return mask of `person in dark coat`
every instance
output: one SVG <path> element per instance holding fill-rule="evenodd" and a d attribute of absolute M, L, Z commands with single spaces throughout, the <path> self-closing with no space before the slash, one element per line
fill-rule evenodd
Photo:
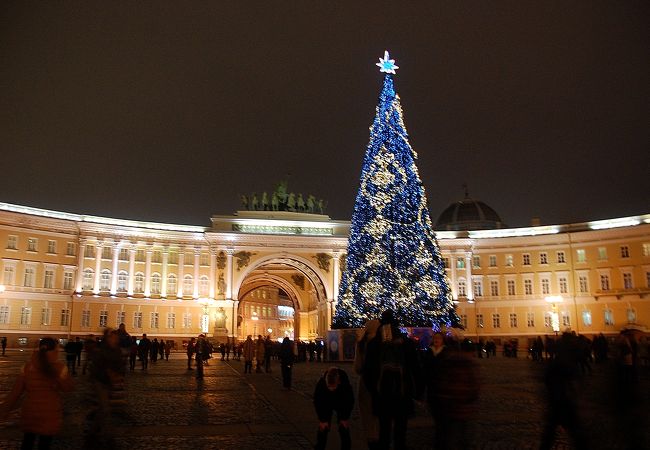
<path fill-rule="evenodd" d="M 316 385 L 313 397 L 315 409 L 319 420 L 319 426 L 317 436 L 317 443 L 315 447 L 318 450 L 324 450 L 327 445 L 327 437 L 331 426 L 332 414 L 336 412 L 341 443 L 340 448 L 343 450 L 349 450 L 351 447 L 351 440 L 349 424 L 349 419 L 354 403 L 354 397 L 353 390 L 346 372 L 338 367 L 330 367 L 319 380 Z"/>
<path fill-rule="evenodd" d="M 281 344 L 279 358 L 280 356 L 281 369 L 283 384 L 283 388 L 287 389 L 291 389 L 292 375 L 292 366 L 294 361 L 293 342 L 286 336 Z"/>
<path fill-rule="evenodd" d="M 138 352 L 142 365 L 142 370 L 146 370 L 148 367 L 149 354 L 151 345 L 151 341 L 148 339 L 146 334 L 144 334 L 138 345 Z"/>

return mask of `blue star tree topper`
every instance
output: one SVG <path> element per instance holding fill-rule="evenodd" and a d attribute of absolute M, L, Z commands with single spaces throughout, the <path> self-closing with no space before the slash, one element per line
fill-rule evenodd
<path fill-rule="evenodd" d="M 459 321 L 454 306 L 440 251 L 432 227 L 425 192 L 415 164 L 417 156 L 409 143 L 399 98 L 395 91 L 392 77 L 397 67 L 386 52 L 377 65 L 385 76 L 370 134 L 370 139 L 363 162 L 359 189 L 351 221 L 346 268 L 341 281 L 339 298 L 333 323 L 333 328 L 354 328 L 363 326 L 367 320 L 379 318 L 384 309 L 392 309 L 401 325 L 439 328 L 456 325 Z"/>

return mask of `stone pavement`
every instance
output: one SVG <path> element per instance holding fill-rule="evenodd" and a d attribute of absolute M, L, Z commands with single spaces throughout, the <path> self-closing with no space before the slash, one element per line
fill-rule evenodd
<path fill-rule="evenodd" d="M 145 373 L 138 368 L 127 376 L 127 404 L 113 419 L 116 432 L 115 448 L 132 450 L 145 449 L 312 449 L 315 442 L 317 421 L 310 398 L 318 378 L 330 363 L 299 363 L 294 366 L 294 387 L 291 391 L 282 390 L 278 363 L 274 362 L 272 373 L 243 374 L 243 362 L 211 360 L 203 381 L 197 381 L 193 371 L 186 370 L 185 355 L 174 353 L 169 361 L 158 361 Z M 523 358 L 516 359 L 499 357 L 477 361 L 480 372 L 481 385 L 480 412 L 473 424 L 477 449 L 538 449 L 544 418 L 543 385 L 541 381 L 542 365 Z M 589 435 L 591 449 L 612 449 L 623 448 L 617 420 L 609 405 L 612 377 L 609 366 L 595 366 L 593 374 L 585 376 L 580 396 L 581 414 Z M 66 397 L 64 431 L 53 444 L 54 449 L 81 449 L 85 414 L 92 391 L 85 376 L 76 376 L 76 389 Z M 424 405 L 417 405 L 415 417 L 409 421 L 408 443 L 410 448 L 432 448 L 434 430 L 432 421 Z M 28 354 L 11 351 L 6 358 L 0 358 L 0 397 L 6 395 Z M 0 449 L 19 447 L 22 435 L 16 424 L 17 415 L 13 414 L 7 423 L 0 424 Z M 351 417 L 353 444 L 354 449 L 365 448 L 357 408 Z M 642 401 L 647 402 L 650 375 L 645 367 L 642 378 Z M 572 448 L 565 433 L 560 430 L 555 449 Z M 338 448 L 338 434 L 332 431 L 329 441 L 329 449 Z M 350 364 L 342 363 L 355 384 L 356 380 Z M 638 448 L 647 448 L 647 430 L 644 443 L 639 443 Z"/>

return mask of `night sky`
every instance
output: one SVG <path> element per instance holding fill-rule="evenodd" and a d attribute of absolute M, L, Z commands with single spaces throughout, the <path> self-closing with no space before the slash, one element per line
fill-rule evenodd
<path fill-rule="evenodd" d="M 0 201 L 62 211 L 141 220 L 208 226 L 210 216 L 229 214 L 240 208 L 240 194 L 273 190 L 276 183 L 288 176 L 290 190 L 328 200 L 327 214 L 338 220 L 350 220 L 382 78 L 375 64 L 387 48 L 399 67 L 395 81 L 434 221 L 447 205 L 463 198 L 463 183 L 468 183 L 470 196 L 490 204 L 509 226 L 528 226 L 532 217 L 540 217 L 543 224 L 575 222 L 650 213 L 650 1 L 492 1 L 326 2 L 285 0 L 264 2 L 1 2 L 0 7 Z"/>

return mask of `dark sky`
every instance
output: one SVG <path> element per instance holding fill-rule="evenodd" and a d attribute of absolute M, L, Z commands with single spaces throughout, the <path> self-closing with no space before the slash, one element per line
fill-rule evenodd
<path fill-rule="evenodd" d="M 509 226 L 527 226 L 534 215 L 546 223 L 564 223 L 650 213 L 650 1 L 491 1 L 327 2 L 285 0 L 264 2 L 1 2 L 0 7 L 0 201 L 63 211 L 142 220 L 207 225 L 212 214 L 229 214 L 239 208 L 239 194 L 270 190 L 290 172 L 289 190 L 327 199 L 329 216 L 349 221 L 382 79 L 375 64 L 387 48 L 400 67 L 395 79 L 412 145 L 419 155 L 418 165 L 434 220 L 447 205 L 463 197 L 462 183 L 468 182 L 470 195 L 491 205 Z"/>

